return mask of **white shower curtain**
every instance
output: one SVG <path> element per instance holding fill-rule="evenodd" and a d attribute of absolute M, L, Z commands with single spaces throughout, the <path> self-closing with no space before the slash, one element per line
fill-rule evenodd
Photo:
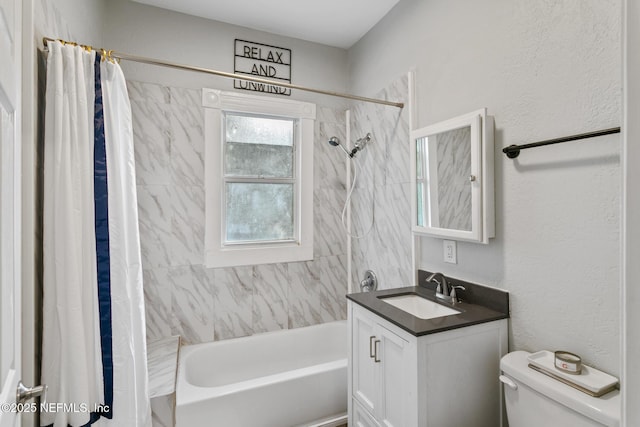
<path fill-rule="evenodd" d="M 96 425 L 126 427 L 151 426 L 151 419 L 147 375 L 143 293 L 138 226 L 131 116 L 125 81 L 119 65 L 99 59 L 95 52 L 88 52 L 83 48 L 51 42 L 47 64 L 45 131 L 43 244 L 44 248 L 42 382 L 49 386 L 47 401 L 49 410 L 41 412 L 41 425 L 58 427 Z"/>

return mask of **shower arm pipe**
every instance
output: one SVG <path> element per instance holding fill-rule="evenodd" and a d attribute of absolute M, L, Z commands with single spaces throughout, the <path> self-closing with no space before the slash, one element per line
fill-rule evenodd
<path fill-rule="evenodd" d="M 384 105 L 400 108 L 404 108 L 404 103 L 384 100 L 337 92 L 306 87 L 288 83 L 284 83 L 263 78 L 226 72 L 217 70 L 194 66 L 176 63 L 168 61 L 134 55 L 112 51 L 106 51 L 112 59 L 124 60 L 184 70 L 216 75 L 224 78 L 235 79 L 277 86 L 285 88 L 311 92 L 331 96 Z M 43 37 L 43 43 L 47 48 L 48 42 L 59 41 L 64 44 L 69 44 L 78 45 L 98 51 L 103 51 L 103 49 L 52 38 L 47 37 Z"/>

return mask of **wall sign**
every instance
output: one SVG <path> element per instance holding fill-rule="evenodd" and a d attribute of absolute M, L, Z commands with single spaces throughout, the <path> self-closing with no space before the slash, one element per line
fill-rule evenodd
<path fill-rule="evenodd" d="M 284 48 L 242 40 L 235 39 L 234 72 L 238 74 L 244 74 L 274 80 L 280 80 L 286 83 L 291 83 L 291 50 Z M 291 96 L 291 89 L 273 85 L 240 80 L 234 79 L 234 88 L 283 95 Z"/>

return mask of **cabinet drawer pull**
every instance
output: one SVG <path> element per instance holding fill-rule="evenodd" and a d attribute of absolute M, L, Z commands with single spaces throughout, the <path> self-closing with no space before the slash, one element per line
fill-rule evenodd
<path fill-rule="evenodd" d="M 375 340 L 374 343 L 374 359 L 375 363 L 379 363 L 381 361 L 378 357 L 378 345 L 380 342 L 380 340 Z"/>
<path fill-rule="evenodd" d="M 370 336 L 370 358 L 374 358 L 375 357 L 373 345 L 373 341 L 375 338 L 375 336 Z"/>

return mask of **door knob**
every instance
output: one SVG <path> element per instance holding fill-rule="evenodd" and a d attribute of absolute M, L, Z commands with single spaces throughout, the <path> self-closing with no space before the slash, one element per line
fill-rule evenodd
<path fill-rule="evenodd" d="M 25 386 L 20 380 L 17 387 L 16 398 L 16 403 L 23 403 L 28 400 L 34 397 L 42 396 L 42 402 L 46 402 L 47 385 L 41 385 L 30 388 Z"/>

